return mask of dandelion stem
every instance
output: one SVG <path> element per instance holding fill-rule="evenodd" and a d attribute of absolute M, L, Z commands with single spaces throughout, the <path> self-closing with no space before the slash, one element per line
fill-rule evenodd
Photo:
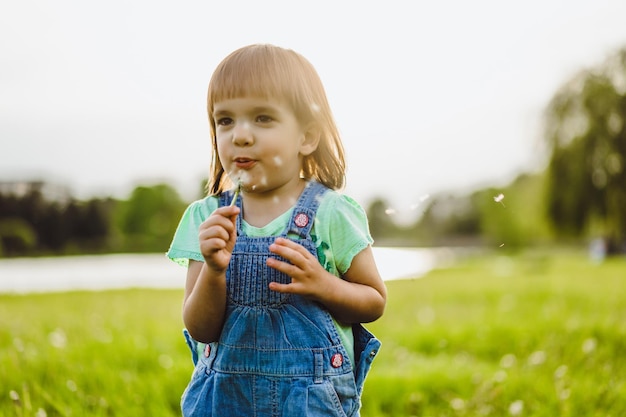
<path fill-rule="evenodd" d="M 230 206 L 236 205 L 235 204 L 236 202 L 239 194 L 242 187 L 242 183 L 241 179 L 239 179 L 234 193 L 233 198 L 230 204 Z"/>

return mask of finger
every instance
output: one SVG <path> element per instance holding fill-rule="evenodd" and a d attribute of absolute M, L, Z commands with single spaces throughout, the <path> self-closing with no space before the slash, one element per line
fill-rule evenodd
<path fill-rule="evenodd" d="M 270 282 L 269 285 L 269 289 L 276 292 L 283 293 L 295 293 L 297 292 L 295 286 L 292 284 L 283 284 L 275 282 Z"/>
<path fill-rule="evenodd" d="M 271 252 L 286 259 L 295 265 L 302 266 L 311 254 L 301 245 L 288 239 L 281 238 L 277 238 L 275 242 L 269 246 Z"/>
<path fill-rule="evenodd" d="M 203 255 L 207 255 L 212 254 L 218 252 L 226 247 L 226 242 L 221 239 L 212 239 L 206 240 L 201 242 L 200 246 L 200 250 Z"/>
<path fill-rule="evenodd" d="M 218 208 L 212 213 L 217 214 L 227 218 L 231 218 L 239 214 L 240 212 L 240 208 L 236 206 L 223 206 Z"/>
<path fill-rule="evenodd" d="M 281 261 L 275 258 L 269 257 L 266 261 L 266 265 L 270 267 L 291 277 L 296 276 L 301 270 L 296 266 L 290 263 Z"/>
<path fill-rule="evenodd" d="M 206 228 L 199 231 L 199 239 L 202 241 L 213 239 L 219 239 L 227 241 L 229 240 L 231 232 L 228 227 L 224 227 L 221 225 L 212 225 Z"/>

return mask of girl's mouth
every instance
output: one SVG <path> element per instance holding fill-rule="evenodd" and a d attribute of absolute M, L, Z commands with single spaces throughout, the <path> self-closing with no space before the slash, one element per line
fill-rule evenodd
<path fill-rule="evenodd" d="M 256 164 L 256 160 L 255 160 L 248 158 L 235 158 L 234 161 L 236 167 L 240 169 L 249 169 L 251 168 Z"/>

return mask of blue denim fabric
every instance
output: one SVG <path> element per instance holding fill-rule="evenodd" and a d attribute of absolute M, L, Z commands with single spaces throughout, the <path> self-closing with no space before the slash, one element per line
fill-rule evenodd
<path fill-rule="evenodd" d="M 364 381 L 380 345 L 379 341 L 361 325 L 354 325 L 356 364 L 352 364 L 328 312 L 320 305 L 301 296 L 277 293 L 268 289 L 269 282 L 290 283 L 290 277 L 266 266 L 267 256 L 276 257 L 267 249 L 276 237 L 248 237 L 241 234 L 240 218 L 237 222 L 239 234 L 226 276 L 228 299 L 224 325 L 219 341 L 207 345 L 199 344 L 185 333 L 196 367 L 180 403 L 185 417 L 214 416 L 323 417 L 334 416 L 359 416 L 360 398 Z M 309 234 L 319 202 L 319 197 L 328 189 L 316 182 L 310 182 L 299 198 L 288 226 L 282 236 L 299 236 L 298 242 L 316 256 L 316 249 Z M 225 193 L 220 204 L 228 204 L 231 196 Z"/>

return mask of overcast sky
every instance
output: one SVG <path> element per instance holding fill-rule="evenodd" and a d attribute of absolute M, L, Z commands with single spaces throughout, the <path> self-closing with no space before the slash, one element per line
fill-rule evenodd
<path fill-rule="evenodd" d="M 209 167 L 210 145 L 205 106 L 206 87 L 214 67 L 232 50 L 251 43 L 271 43 L 298 51 L 312 62 L 322 78 L 345 144 L 349 163 L 347 192 L 365 205 L 373 196 L 382 196 L 400 213 L 411 211 L 424 196 L 446 190 L 467 190 L 485 185 L 503 185 L 518 173 L 539 167 L 542 111 L 558 88 L 580 70 L 597 65 L 626 43 L 626 2 L 621 0 L 433 1 L 222 1 L 148 1 L 22 0 L 2 3 L 0 9 L 0 180 L 43 177 L 70 186 L 75 194 L 85 197 L 113 194 L 124 198 L 136 184 L 165 180 L 178 187 L 184 198 L 192 198 Z"/>

